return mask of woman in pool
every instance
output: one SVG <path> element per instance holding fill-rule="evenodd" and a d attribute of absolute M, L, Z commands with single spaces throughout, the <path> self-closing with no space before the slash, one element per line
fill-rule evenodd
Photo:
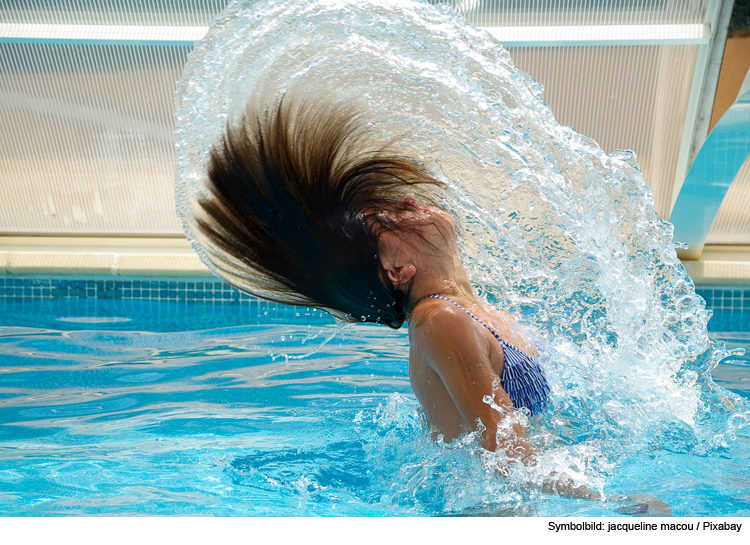
<path fill-rule="evenodd" d="M 435 195 L 442 186 L 422 165 L 372 145 L 357 116 L 344 108 L 334 108 L 322 101 L 293 101 L 283 98 L 267 111 L 256 108 L 235 125 L 229 126 L 221 144 L 211 151 L 208 175 L 210 197 L 199 202 L 198 227 L 213 245 L 214 264 L 222 270 L 221 251 L 244 263 L 242 290 L 279 302 L 314 306 L 351 321 L 377 322 L 397 329 L 409 318 L 410 357 L 409 370 L 410 382 L 433 433 L 442 435 L 447 443 L 468 432 L 480 432 L 485 449 L 504 451 L 509 458 L 533 465 L 535 456 L 516 411 L 523 410 L 532 415 L 544 410 L 549 401 L 549 387 L 536 358 L 538 353 L 512 315 L 496 311 L 479 299 L 460 260 L 454 218 L 436 204 Z M 599 500 L 600 494 L 554 477 L 548 488 L 562 495 Z"/>

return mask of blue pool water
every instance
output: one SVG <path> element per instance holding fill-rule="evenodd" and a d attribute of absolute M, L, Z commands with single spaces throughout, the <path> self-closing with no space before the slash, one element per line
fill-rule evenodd
<path fill-rule="evenodd" d="M 476 447 L 435 444 L 426 432 L 407 379 L 407 332 L 369 325 L 340 326 L 318 311 L 275 312 L 273 306 L 178 304 L 174 303 L 73 298 L 21 303 L 2 302 L 0 325 L 0 514 L 9 515 L 434 515 L 482 512 L 511 515 L 585 516 L 614 515 L 608 505 L 546 496 L 498 476 L 489 458 L 478 455 Z M 669 503 L 677 516 L 750 515 L 750 438 L 745 427 L 719 445 L 703 446 L 685 428 L 673 427 L 662 438 L 650 440 L 638 455 L 609 453 L 598 445 L 611 440 L 569 418 L 564 437 L 548 440 L 548 449 L 563 452 L 571 472 L 577 471 L 608 493 L 644 493 Z M 716 383 L 746 398 L 750 397 L 750 358 L 733 355 L 712 372 Z M 732 346 L 750 348 L 750 331 L 714 332 Z M 548 418 L 563 418 L 560 409 Z"/>

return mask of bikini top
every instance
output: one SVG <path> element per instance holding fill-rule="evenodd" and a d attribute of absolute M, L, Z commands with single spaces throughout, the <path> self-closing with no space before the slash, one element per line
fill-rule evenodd
<path fill-rule="evenodd" d="M 489 330 L 502 346 L 505 358 L 505 364 L 500 379 L 502 385 L 516 409 L 527 408 L 532 416 L 540 412 L 550 404 L 550 388 L 543 371 L 536 359 L 506 341 L 490 326 L 461 305 L 449 298 L 434 294 L 423 297 L 445 300 L 453 304 Z"/>

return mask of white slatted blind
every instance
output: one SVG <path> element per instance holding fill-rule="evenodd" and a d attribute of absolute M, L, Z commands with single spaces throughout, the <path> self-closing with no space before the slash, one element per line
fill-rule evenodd
<path fill-rule="evenodd" d="M 231 0 L 3 0 L 0 4 L 0 23 L 30 24 L 81 25 L 206 26 Z"/>
<path fill-rule="evenodd" d="M 450 4 L 476 26 L 567 26 L 590 25 L 645 25 L 702 23 L 710 0 L 446 0 L 429 0 L 432 4 L 443 3 Z"/>
<path fill-rule="evenodd" d="M 173 184 L 173 100 L 175 83 L 180 74 L 188 52 L 186 47 L 110 46 L 104 45 L 0 44 L 0 231 L 7 233 L 30 233 L 176 235 L 182 232 L 174 213 Z"/>

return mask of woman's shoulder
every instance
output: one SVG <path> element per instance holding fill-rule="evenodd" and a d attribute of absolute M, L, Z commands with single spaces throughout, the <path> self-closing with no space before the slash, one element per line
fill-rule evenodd
<path fill-rule="evenodd" d="M 429 299 L 423 301 L 411 314 L 409 327 L 410 333 L 414 340 L 421 339 L 430 341 L 434 344 L 444 347 L 448 345 L 466 346 L 467 341 L 482 339 L 481 335 L 470 316 L 449 302 L 438 299 Z"/>
<path fill-rule="evenodd" d="M 464 318 L 470 318 L 467 314 L 448 301 L 437 298 L 427 297 L 420 300 L 411 313 L 410 318 L 410 323 L 420 327 L 427 325 L 444 325 L 452 323 L 458 320 L 464 321 Z"/>
<path fill-rule="evenodd" d="M 424 298 L 412 313 L 410 319 L 415 325 L 420 326 L 427 324 L 431 324 L 443 326 L 449 326 L 458 323 L 469 324 L 473 325 L 476 319 L 465 310 L 452 301 L 440 298 Z M 500 321 L 506 324 L 521 325 L 513 314 L 503 310 L 491 309 L 490 314 Z"/>

